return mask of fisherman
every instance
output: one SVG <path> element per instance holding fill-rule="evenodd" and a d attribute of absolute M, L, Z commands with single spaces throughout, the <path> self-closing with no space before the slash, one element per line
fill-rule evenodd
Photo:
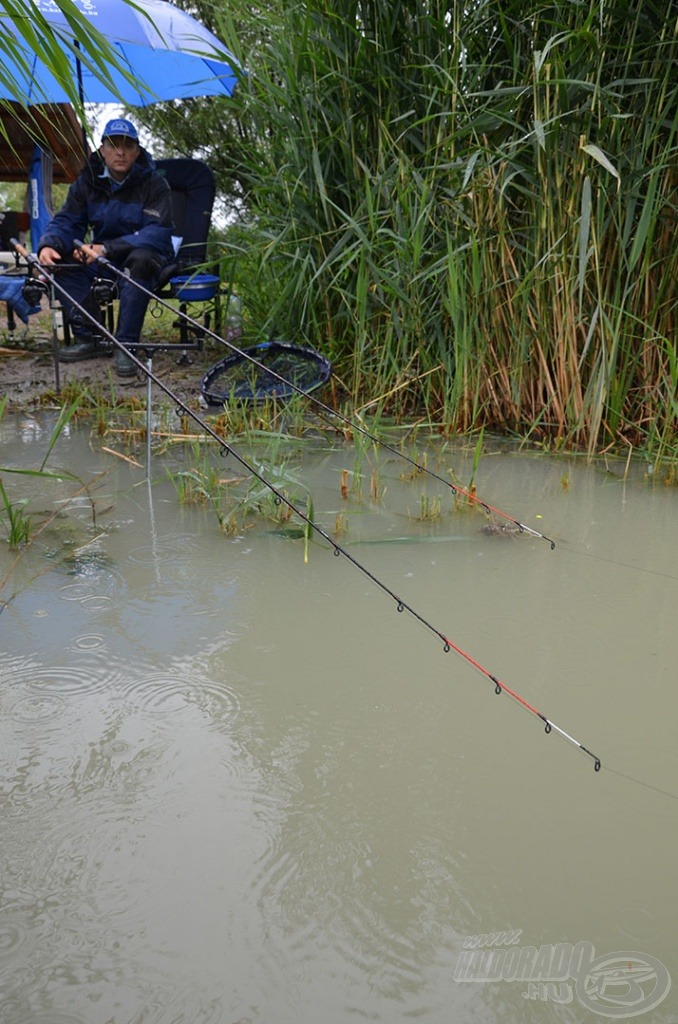
<path fill-rule="evenodd" d="M 95 257 L 74 249 L 74 239 L 84 239 L 89 228 L 92 232 L 91 248 L 96 255 L 102 255 L 149 291 L 155 289 L 161 269 L 174 258 L 171 192 L 166 179 L 157 172 L 150 154 L 140 146 L 136 126 L 126 119 L 114 119 L 105 124 L 101 144 L 70 187 L 63 207 L 50 221 L 38 245 L 38 260 L 44 267 L 58 267 L 58 281 L 69 297 L 63 296 L 62 303 L 71 328 L 74 343 L 59 350 L 59 361 L 73 362 L 109 354 L 100 344 L 97 329 L 74 307 L 73 301 L 95 314 L 98 308 L 89 293 L 94 277 L 116 279 L 113 271 L 95 262 Z M 118 279 L 119 305 L 116 339 L 124 345 L 139 343 L 149 295 L 122 277 Z M 136 371 L 135 364 L 124 351 L 115 347 L 115 370 L 120 377 L 132 377 Z"/>

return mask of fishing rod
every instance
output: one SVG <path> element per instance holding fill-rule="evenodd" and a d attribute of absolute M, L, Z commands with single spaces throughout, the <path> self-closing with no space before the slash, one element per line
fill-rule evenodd
<path fill-rule="evenodd" d="M 320 400 L 264 364 L 249 352 L 239 347 L 203 325 L 139 282 L 129 277 L 103 255 L 98 254 L 88 245 L 76 239 L 74 246 L 118 276 L 127 280 L 145 294 L 184 319 L 191 326 L 224 345 L 234 354 L 245 359 L 261 371 L 305 398 L 311 400 L 326 418 L 339 421 L 410 465 L 419 473 L 425 474 L 447 487 L 457 496 L 463 497 L 471 504 L 477 505 L 489 515 L 493 514 L 509 522 L 521 532 L 548 542 L 552 550 L 556 549 L 555 541 L 503 511 L 479 498 L 476 494 L 457 485 L 378 437 L 355 421 L 334 410 Z"/>
<path fill-rule="evenodd" d="M 343 557 L 394 602 L 399 613 L 407 612 L 442 643 L 444 653 L 454 652 L 492 684 L 496 695 L 506 694 L 520 707 L 541 721 L 547 734 L 554 732 L 593 760 L 596 773 L 601 770 L 601 759 L 569 733 L 559 726 L 457 644 L 392 589 L 334 539 L 290 498 L 270 481 L 177 395 L 146 366 L 84 307 L 70 299 L 73 306 L 91 322 L 118 348 L 122 349 L 132 360 L 138 368 L 218 445 L 220 454 L 224 458 L 232 456 L 238 464 L 270 491 L 277 505 L 285 504 L 311 530 L 328 544 L 336 557 Z M 14 245 L 33 270 L 37 270 L 60 294 L 70 297 L 64 287 L 40 264 L 35 255 L 29 253 L 13 240 Z"/>

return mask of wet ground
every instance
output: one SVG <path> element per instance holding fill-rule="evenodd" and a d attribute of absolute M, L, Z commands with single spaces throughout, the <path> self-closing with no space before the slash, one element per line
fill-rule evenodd
<path fill-rule="evenodd" d="M 15 332 L 8 332 L 6 318 L 2 318 L 0 330 L 0 397 L 7 396 L 8 408 L 25 409 L 54 404 L 57 399 L 55 370 L 52 352 L 52 329 L 50 312 L 48 311 L 31 318 L 27 326 L 18 321 Z M 224 351 L 210 343 L 203 351 L 187 353 L 188 361 L 179 362 L 183 351 L 178 344 L 176 351 L 156 353 L 153 357 L 152 371 L 184 401 L 191 407 L 200 408 L 200 382 L 205 372 L 224 355 Z M 70 381 L 78 381 L 81 385 L 95 389 L 109 388 L 112 381 L 121 398 L 146 389 L 144 375 L 123 380 L 116 376 L 112 358 L 104 357 L 71 364 L 60 363 L 60 388 L 65 389 Z M 178 332 L 168 333 L 167 340 L 179 343 Z M 160 390 L 154 386 L 154 398 L 160 397 Z"/>

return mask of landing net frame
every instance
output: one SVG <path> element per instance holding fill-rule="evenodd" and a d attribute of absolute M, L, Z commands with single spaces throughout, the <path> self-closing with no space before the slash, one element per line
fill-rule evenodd
<path fill-rule="evenodd" d="M 222 405 L 232 400 L 262 402 L 268 399 L 286 400 L 301 391 L 308 395 L 328 382 L 332 373 L 332 364 L 326 357 L 312 348 L 272 339 L 244 349 L 240 352 L 230 354 L 210 368 L 201 380 L 201 393 L 207 404 Z M 269 368 L 273 373 L 267 373 L 265 368 Z"/>

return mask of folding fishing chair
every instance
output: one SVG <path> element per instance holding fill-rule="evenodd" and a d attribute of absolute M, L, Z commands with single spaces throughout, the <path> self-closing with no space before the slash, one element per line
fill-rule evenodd
<path fill-rule="evenodd" d="M 163 275 L 173 267 L 189 268 L 205 264 L 207 257 L 207 242 L 216 192 L 215 177 L 210 167 L 201 160 L 189 158 L 156 159 L 156 170 L 167 179 L 171 191 L 174 223 L 180 243 L 177 251 L 176 264 L 164 270 Z"/>
<path fill-rule="evenodd" d="M 161 299 L 175 298 L 179 300 L 179 311 L 184 315 L 192 304 L 198 304 L 197 320 L 201 326 L 196 326 L 181 315 L 173 325 L 179 329 L 179 341 L 141 342 L 128 347 L 151 357 L 154 352 L 176 349 L 181 351 L 181 361 L 187 361 L 187 351 L 201 349 L 213 316 L 218 316 L 219 292 L 219 277 L 197 272 L 207 259 L 207 242 L 216 192 L 215 178 L 211 169 L 202 161 L 190 158 L 157 159 L 156 168 L 167 179 L 171 192 L 176 251 L 175 260 L 162 269 L 155 292 Z M 107 331 L 114 333 L 114 303 L 117 296 L 115 281 L 96 278 L 90 293 L 92 312 Z M 67 346 L 71 341 L 70 325 L 64 316 L 63 325 L 63 341 Z M 54 358 L 58 359 L 58 348 L 55 335 Z"/>
<path fill-rule="evenodd" d="M 207 261 L 207 242 L 216 192 L 214 172 L 202 161 L 191 158 L 170 158 L 156 160 L 156 168 L 167 180 L 171 190 L 173 217 L 178 245 L 175 262 L 163 268 L 155 292 L 162 298 L 178 298 L 180 312 L 185 315 L 190 304 L 197 302 L 203 327 L 209 329 L 212 316 L 219 317 L 219 277 L 197 272 Z M 191 348 L 202 348 L 205 332 L 194 326 L 182 314 L 175 323 L 179 330 L 179 346 L 184 352 Z"/>

